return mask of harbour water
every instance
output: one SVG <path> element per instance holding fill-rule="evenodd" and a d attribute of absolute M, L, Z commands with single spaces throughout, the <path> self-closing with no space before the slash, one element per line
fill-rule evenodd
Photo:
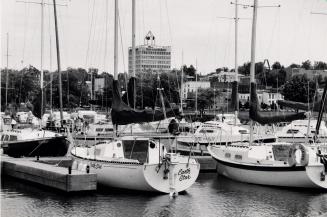
<path fill-rule="evenodd" d="M 327 216 L 327 193 L 310 190 L 301 190 L 270 187 L 254 185 L 236 182 L 217 175 L 213 173 L 200 174 L 196 183 L 184 193 L 174 199 L 170 199 L 168 195 L 162 195 L 150 194 L 142 192 L 124 191 L 100 187 L 96 192 L 92 193 L 69 195 L 7 177 L 3 177 L 1 181 L 1 217 L 7 217 L 48 216 L 46 217 L 59 216 L 64 217 L 73 216 L 88 217 L 95 216 L 99 217 L 104 216 L 110 216 L 114 217 L 123 216 L 143 216 L 148 217 L 161 216 L 165 217 L 208 216 L 226 216 L 230 217 L 237 216 L 276 216 L 280 217 L 299 216 Z"/>

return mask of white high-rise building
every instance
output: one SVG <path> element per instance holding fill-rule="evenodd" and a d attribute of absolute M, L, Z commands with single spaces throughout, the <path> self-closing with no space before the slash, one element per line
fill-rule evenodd
<path fill-rule="evenodd" d="M 149 33 L 145 36 L 144 41 L 144 45 L 136 46 L 136 64 L 135 73 L 141 73 L 146 71 L 159 72 L 159 73 L 164 72 L 169 72 L 171 69 L 171 46 L 159 46 L 155 45 L 155 37 L 150 30 Z M 132 49 L 133 48 L 129 47 L 129 53 L 128 51 L 129 61 L 129 73 L 132 73 Z"/>

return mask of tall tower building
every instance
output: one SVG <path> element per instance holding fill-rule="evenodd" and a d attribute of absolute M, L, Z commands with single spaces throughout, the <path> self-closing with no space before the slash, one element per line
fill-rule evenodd
<path fill-rule="evenodd" d="M 169 72 L 171 69 L 171 46 L 157 46 L 155 43 L 155 37 L 150 30 L 146 36 L 145 36 L 143 45 L 136 46 L 136 73 L 141 73 L 146 71 L 150 71 L 156 73 Z M 128 54 L 129 58 L 129 73 L 132 73 L 132 49 L 130 46 L 129 49 Z"/>

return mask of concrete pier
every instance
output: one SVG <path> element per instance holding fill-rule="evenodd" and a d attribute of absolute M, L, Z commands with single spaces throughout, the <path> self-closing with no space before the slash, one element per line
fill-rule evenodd
<path fill-rule="evenodd" d="M 70 175 L 67 167 L 61 167 L 57 165 L 64 164 L 69 165 L 69 158 L 56 159 L 54 158 L 40 158 L 37 162 L 36 158 L 13 158 L 5 156 L 1 156 L 1 167 L 2 171 L 1 175 L 5 175 L 39 184 L 56 189 L 66 192 L 70 192 L 89 191 L 96 190 L 97 186 L 97 178 L 96 174 L 92 173 L 81 172 L 81 171 L 72 170 Z"/>

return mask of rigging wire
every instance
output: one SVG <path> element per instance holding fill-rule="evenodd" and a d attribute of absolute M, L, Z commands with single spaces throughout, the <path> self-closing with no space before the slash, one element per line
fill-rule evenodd
<path fill-rule="evenodd" d="M 103 67 L 104 71 L 110 71 L 105 69 L 108 67 L 106 66 L 107 60 L 107 54 L 108 42 L 107 44 L 108 40 L 108 17 L 109 11 L 108 7 L 109 7 L 108 1 L 106 1 L 105 6 L 105 40 L 104 57 L 104 63 Z"/>
<path fill-rule="evenodd" d="M 24 28 L 23 39 L 24 37 L 23 42 L 22 58 L 21 63 L 23 68 L 24 61 L 25 59 L 25 55 L 26 41 L 26 36 L 27 28 L 29 24 L 29 18 L 30 6 L 29 4 L 25 4 L 24 22 Z M 26 13 L 26 9 L 27 7 L 27 11 Z"/>
<path fill-rule="evenodd" d="M 97 1 L 93 0 L 92 9 L 91 21 L 90 25 L 89 34 L 87 47 L 86 54 L 85 65 L 85 69 L 87 68 L 89 56 L 90 48 L 90 43 L 92 30 L 93 24 L 94 14 L 95 2 Z"/>
<path fill-rule="evenodd" d="M 50 87 L 49 85 L 50 91 L 50 100 L 49 105 L 50 103 L 50 109 L 52 110 L 53 103 L 52 96 L 53 96 L 52 89 L 53 80 L 52 65 L 52 45 L 51 28 L 52 30 L 51 23 L 51 19 L 50 14 L 51 16 L 50 10 L 50 6 L 48 6 L 48 23 L 49 39 L 49 60 L 50 58 L 49 64 L 50 80 Z M 48 0 L 48 4 L 50 5 L 50 0 Z"/>
<path fill-rule="evenodd" d="M 124 50 L 124 46 L 122 38 L 122 29 L 120 17 L 120 13 L 118 11 L 118 21 L 119 25 L 120 37 L 121 44 L 122 54 L 123 70 L 124 72 L 126 71 L 125 60 Z"/>
<path fill-rule="evenodd" d="M 92 68 L 96 68 L 96 63 L 97 58 L 96 58 L 99 52 L 98 51 L 99 48 L 98 47 L 100 40 L 96 40 L 97 38 L 99 39 L 101 35 L 102 34 L 96 34 L 97 32 L 98 25 L 97 25 L 100 12 L 99 12 L 102 7 L 100 6 L 102 5 L 98 5 L 96 8 L 96 9 L 92 33 L 93 33 L 91 37 L 91 42 L 93 46 L 92 46 L 90 58 L 90 66 L 91 64 Z M 100 0 L 100 4 L 102 3 Z"/>
<path fill-rule="evenodd" d="M 232 31 L 231 32 L 232 27 L 231 29 L 232 23 L 234 21 L 230 20 L 232 21 L 229 21 L 228 32 L 227 43 L 225 43 L 225 50 L 223 60 L 223 65 L 226 65 L 227 60 L 230 53 L 229 50 L 230 52 L 231 47 L 229 46 L 231 43 L 231 39 L 232 41 L 233 37 L 231 37 Z"/>

